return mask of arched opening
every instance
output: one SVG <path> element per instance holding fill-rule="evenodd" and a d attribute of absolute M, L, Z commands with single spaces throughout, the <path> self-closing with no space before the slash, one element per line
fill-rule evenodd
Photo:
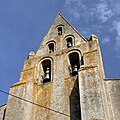
<path fill-rule="evenodd" d="M 68 37 L 66 40 L 67 44 L 67 48 L 69 48 L 73 46 L 73 42 L 72 37 Z"/>
<path fill-rule="evenodd" d="M 56 29 L 58 30 L 58 35 L 62 35 L 63 31 L 62 28 L 64 27 L 60 26 Z"/>
<path fill-rule="evenodd" d="M 72 34 L 68 34 L 70 35 L 65 36 L 62 43 L 62 48 L 64 49 L 72 47 L 75 45 L 75 38 Z"/>
<path fill-rule="evenodd" d="M 54 48 L 54 43 L 50 43 L 49 45 L 48 43 L 48 50 L 49 48 L 48 52 L 51 53 L 55 51 Z"/>
<path fill-rule="evenodd" d="M 71 71 L 72 76 L 78 75 L 78 70 L 80 67 L 80 58 L 78 53 L 77 52 L 73 52 L 69 54 L 69 59 Z"/>
<path fill-rule="evenodd" d="M 44 73 L 42 82 L 45 83 L 52 81 L 51 80 L 51 61 L 48 59 L 47 59 L 43 61 L 42 62 L 43 73 Z"/>

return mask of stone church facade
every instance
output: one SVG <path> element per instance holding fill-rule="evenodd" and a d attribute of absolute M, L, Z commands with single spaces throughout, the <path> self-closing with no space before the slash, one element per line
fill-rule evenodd
<path fill-rule="evenodd" d="M 59 13 L 56 18 L 52 25 L 43 39 L 42 43 L 36 52 L 29 52 L 28 59 L 24 61 L 24 65 L 22 70 L 20 74 L 20 79 L 18 83 L 13 84 L 10 88 L 8 100 L 7 104 L 0 106 L 0 120 L 120 120 L 120 79 L 109 78 L 105 78 L 104 70 L 102 60 L 100 48 L 97 36 L 93 34 L 87 39 L 82 36 L 63 16 Z"/>

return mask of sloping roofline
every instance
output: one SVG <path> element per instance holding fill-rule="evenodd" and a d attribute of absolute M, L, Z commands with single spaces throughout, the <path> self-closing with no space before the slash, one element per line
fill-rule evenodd
<path fill-rule="evenodd" d="M 74 27 L 70 24 L 62 14 L 63 13 L 59 12 L 52 24 L 48 30 L 45 35 L 46 36 L 50 29 L 53 24 L 58 16 L 60 15 L 72 28 L 78 35 L 82 37 L 85 42 L 87 42 L 87 39 L 80 34 Z"/>
<path fill-rule="evenodd" d="M 7 103 L 0 105 L 0 108 L 7 105 Z"/>
<path fill-rule="evenodd" d="M 50 26 L 43 39 L 44 40 L 45 37 L 49 31 L 51 27 L 55 21 L 56 19 L 59 15 L 67 22 L 69 26 L 71 26 L 72 29 L 82 38 L 84 38 L 82 39 L 86 42 L 88 42 L 86 38 L 81 35 L 74 27 L 70 24 L 62 14 L 63 13 L 59 12 L 56 17 L 52 23 L 52 25 Z M 40 45 L 41 45 L 43 41 L 41 43 Z M 38 48 L 37 50 L 38 50 L 40 46 Z"/>
<path fill-rule="evenodd" d="M 59 12 L 57 16 L 59 15 L 71 26 L 74 31 L 82 37 L 85 42 L 87 42 L 87 40 L 75 29 L 66 19 L 62 14 L 62 13 Z"/>

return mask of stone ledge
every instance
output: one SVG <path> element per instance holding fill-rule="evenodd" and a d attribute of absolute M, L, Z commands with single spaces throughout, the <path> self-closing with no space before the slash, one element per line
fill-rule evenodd
<path fill-rule="evenodd" d="M 87 52 L 84 52 L 83 55 L 86 54 L 87 54 L 98 51 L 97 49 Z"/>
<path fill-rule="evenodd" d="M 0 105 L 0 108 L 7 105 L 7 103 Z"/>
<path fill-rule="evenodd" d="M 22 84 L 24 84 L 28 81 L 24 80 L 22 80 L 10 86 L 10 88 L 12 88 L 18 86 Z"/>
<path fill-rule="evenodd" d="M 83 66 L 77 71 L 87 70 L 88 69 L 98 67 L 96 65 L 92 66 L 93 65 L 89 66 Z"/>
<path fill-rule="evenodd" d="M 107 81 L 111 81 L 120 80 L 120 78 L 105 78 L 102 80 Z"/>
<path fill-rule="evenodd" d="M 24 69 L 20 72 L 28 71 L 34 69 L 34 67 L 29 67 L 31 68 Z"/>
<path fill-rule="evenodd" d="M 75 76 L 71 76 L 67 78 L 64 78 L 65 81 L 72 80 L 70 79 L 75 79 L 79 76 L 77 75 Z"/>

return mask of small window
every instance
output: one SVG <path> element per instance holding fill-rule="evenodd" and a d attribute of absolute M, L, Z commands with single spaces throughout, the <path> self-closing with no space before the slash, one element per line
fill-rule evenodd
<path fill-rule="evenodd" d="M 61 26 L 57 28 L 58 30 L 58 35 L 62 35 L 63 30 L 62 32 L 62 26 Z"/>
<path fill-rule="evenodd" d="M 70 35 L 65 36 L 62 42 L 62 47 L 63 49 L 68 48 L 75 46 L 75 38 L 72 34 L 68 34 Z"/>
<path fill-rule="evenodd" d="M 68 38 L 67 39 L 67 48 L 74 46 L 73 45 L 72 38 L 70 37 Z"/>
<path fill-rule="evenodd" d="M 51 53 L 54 52 L 54 43 L 50 43 L 48 46 L 49 51 L 47 52 Z"/>

